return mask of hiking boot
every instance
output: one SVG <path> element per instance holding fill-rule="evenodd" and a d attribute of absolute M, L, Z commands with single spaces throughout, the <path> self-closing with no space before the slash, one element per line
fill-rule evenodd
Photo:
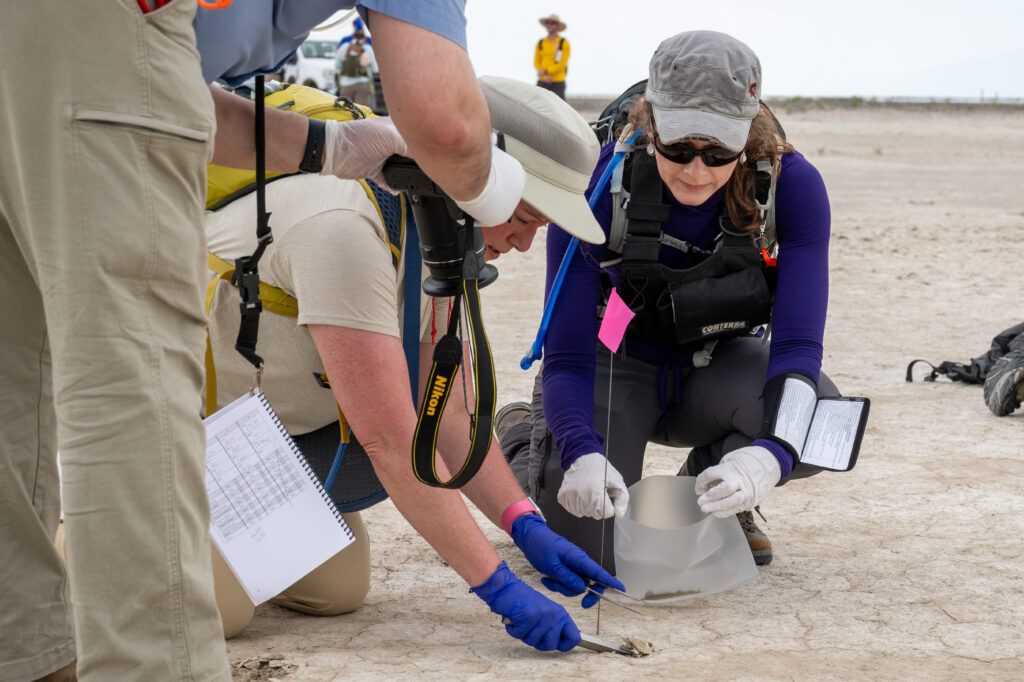
<path fill-rule="evenodd" d="M 988 373 L 983 388 L 983 393 L 986 404 L 992 412 L 998 416 L 1005 416 L 1011 414 L 1015 409 L 1019 408 L 1024 400 L 1024 351 L 1014 350 L 997 360 Z"/>
<path fill-rule="evenodd" d="M 744 511 L 736 515 L 743 530 L 756 565 L 768 565 L 773 559 L 771 540 L 757 527 L 752 511 Z M 755 508 L 760 516 L 759 508 Z"/>
<path fill-rule="evenodd" d="M 519 424 L 531 422 L 531 407 L 529 403 L 520 401 L 507 404 L 498 410 L 495 415 L 494 424 L 494 431 L 499 443 L 502 443 L 504 435 L 513 427 Z"/>

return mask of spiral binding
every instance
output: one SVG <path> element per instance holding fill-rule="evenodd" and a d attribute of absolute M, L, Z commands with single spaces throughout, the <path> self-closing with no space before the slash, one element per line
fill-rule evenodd
<path fill-rule="evenodd" d="M 284 437 L 290 448 L 305 472 L 315 487 L 315 489 L 333 512 L 335 518 L 343 528 L 350 541 L 355 541 L 354 533 L 345 521 L 341 513 L 321 484 L 318 478 L 303 455 L 301 451 L 284 426 L 262 391 L 253 391 L 255 395 L 265 409 L 280 432 Z"/>

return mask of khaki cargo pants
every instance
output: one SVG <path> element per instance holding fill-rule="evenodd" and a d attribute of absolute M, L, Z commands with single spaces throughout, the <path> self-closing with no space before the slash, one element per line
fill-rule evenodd
<path fill-rule="evenodd" d="M 205 434 L 199 417 L 205 325 L 201 290 L 206 274 L 202 220 L 205 174 L 215 123 L 210 95 L 201 75 L 191 25 L 195 1 L 179 0 L 145 16 L 134 0 L 21 1 L 0 27 L 0 313 L 0 680 L 32 680 L 77 660 L 81 680 L 230 680 L 220 622 L 213 595 L 204 473 Z M 59 447 L 63 469 L 63 500 L 67 531 L 67 573 L 52 543 L 61 505 L 55 456 Z"/>

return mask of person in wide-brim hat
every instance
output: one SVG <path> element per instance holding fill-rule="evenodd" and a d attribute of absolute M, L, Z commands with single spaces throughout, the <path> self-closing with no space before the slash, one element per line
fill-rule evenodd
<path fill-rule="evenodd" d="M 557 14 L 552 14 L 548 16 L 540 18 L 539 22 L 547 28 L 549 27 L 548 25 L 552 23 L 557 25 L 556 32 L 566 31 L 567 25 L 560 20 Z"/>
<path fill-rule="evenodd" d="M 264 389 L 303 459 L 320 476 L 329 470 L 340 445 L 339 400 L 344 401 L 345 418 L 352 431 L 334 488 L 322 493 L 347 522 L 355 542 L 326 560 L 273 600 L 278 605 L 305 613 L 340 614 L 358 609 L 370 589 L 370 542 L 359 512 L 389 496 L 408 518 L 415 521 L 445 561 L 495 613 L 511 618 L 506 633 L 540 649 L 571 649 L 579 640 L 578 629 L 563 606 L 544 597 L 514 576 L 470 516 L 461 497 L 418 483 L 409 462 L 417 421 L 401 339 L 416 341 L 418 367 L 429 368 L 437 343 L 453 342 L 456 354 L 464 344 L 448 336 L 434 337 L 432 319 L 443 325 L 450 301 L 447 297 L 407 296 L 404 260 L 422 255 L 402 239 L 407 235 L 409 198 L 390 194 L 372 183 L 301 173 L 268 185 L 267 201 L 275 207 L 274 240 L 266 249 L 261 281 L 293 296 L 297 317 L 267 312 L 260 324 L 260 352 L 274 371 Z M 502 173 L 520 200 L 507 222 L 480 223 L 486 261 L 530 248 L 538 229 L 552 221 L 588 243 L 605 237 L 584 195 L 600 154 L 599 142 L 582 115 L 556 95 L 526 82 L 486 75 L 478 83 L 487 102 L 495 163 L 521 166 L 520 174 Z M 573 555 L 560 575 L 576 575 L 578 595 L 593 581 L 625 590 L 622 584 L 548 529 L 518 486 L 496 443 L 491 444 L 483 474 L 473 480 L 473 500 L 506 530 L 524 554 L 524 565 L 554 566 L 566 552 Z M 216 361 L 216 394 L 221 405 L 233 400 L 239 381 L 252 382 L 247 363 L 235 361 L 233 345 L 240 315 L 233 286 L 222 282 L 212 295 L 209 315 L 211 364 Z M 212 254 L 224 259 L 254 240 L 248 218 L 257 196 L 237 193 L 232 201 L 209 214 L 205 226 Z M 227 637 L 240 633 L 253 617 L 254 607 L 221 555 L 215 550 L 215 594 Z M 439 428 L 436 452 L 453 462 L 471 425 L 467 412 L 449 409 Z M 328 372 L 332 382 L 329 392 L 308 379 L 307 366 Z M 464 405 L 462 377 L 454 374 L 449 405 Z M 406 305 L 419 308 L 419 322 L 403 323 Z M 405 395 L 405 399 L 371 403 L 373 396 Z M 591 594 L 582 605 L 597 603 Z M 412 283 L 419 290 L 419 274 Z"/>

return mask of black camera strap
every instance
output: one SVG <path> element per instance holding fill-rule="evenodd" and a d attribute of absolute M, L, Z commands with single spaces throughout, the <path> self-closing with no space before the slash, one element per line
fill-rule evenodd
<path fill-rule="evenodd" d="M 479 286 L 477 277 L 467 277 L 462 280 L 462 293 L 455 296 L 447 331 L 435 347 L 432 366 L 421 405 L 413 440 L 413 470 L 417 478 L 427 485 L 444 488 L 459 488 L 469 481 L 483 465 L 490 446 L 496 396 L 496 382 L 492 356 L 481 316 Z M 460 303 L 464 298 L 472 355 L 475 404 L 471 417 L 470 450 L 462 466 L 448 481 L 443 481 L 437 476 L 436 462 L 437 440 L 441 419 L 462 359 L 462 344 L 457 334 L 461 316 Z"/>
<path fill-rule="evenodd" d="M 264 76 L 257 76 L 255 80 L 255 122 L 254 126 L 256 158 L 257 246 L 253 254 L 235 259 L 235 266 L 232 283 L 239 291 L 241 299 L 240 306 L 240 324 L 235 349 L 257 369 L 257 384 L 264 360 L 255 352 L 258 337 L 259 317 L 262 311 L 262 305 L 259 295 L 260 282 L 258 271 L 258 263 L 265 249 L 273 240 L 269 219 L 270 214 L 265 209 L 265 190 L 266 182 L 265 159 L 265 145 Z"/>
<path fill-rule="evenodd" d="M 391 188 L 408 192 L 419 237 L 419 246 L 423 261 L 431 273 L 423 283 L 424 293 L 436 297 L 451 297 L 454 301 L 447 332 L 435 346 L 432 365 L 419 410 L 412 446 L 413 471 L 419 481 L 434 487 L 458 488 L 466 484 L 482 466 L 490 447 L 496 397 L 496 387 L 493 360 L 481 317 L 479 290 L 497 278 L 497 270 L 483 261 L 484 245 L 480 228 L 409 158 L 394 156 L 388 159 L 383 168 L 384 177 Z M 458 335 L 464 305 L 472 357 L 474 407 L 470 414 L 470 448 L 464 462 L 448 481 L 441 481 L 436 466 L 437 441 L 442 416 L 463 358 L 462 343 Z M 415 305 L 412 296 L 406 296 L 405 307 Z M 406 258 L 416 257 L 407 251 Z"/>

